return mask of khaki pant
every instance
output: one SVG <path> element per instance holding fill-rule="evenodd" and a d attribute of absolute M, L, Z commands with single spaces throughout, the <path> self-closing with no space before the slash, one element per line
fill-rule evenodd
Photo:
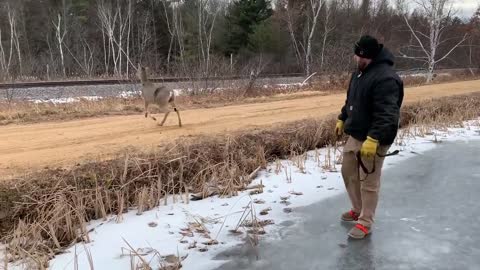
<path fill-rule="evenodd" d="M 352 204 L 352 210 L 357 213 L 360 213 L 358 223 L 359 223 L 370 228 L 374 221 L 374 216 L 378 201 L 380 185 L 381 172 L 385 158 L 382 158 L 377 155 L 374 160 L 372 159 L 361 159 L 367 169 L 371 171 L 373 166 L 373 162 L 375 162 L 375 171 L 371 174 L 366 175 L 363 170 L 359 165 L 357 161 L 356 154 L 361 149 L 363 142 L 350 137 L 349 137 L 344 147 L 343 155 L 342 174 L 349 197 Z M 379 146 L 377 152 L 382 155 L 386 154 L 390 146 Z"/>

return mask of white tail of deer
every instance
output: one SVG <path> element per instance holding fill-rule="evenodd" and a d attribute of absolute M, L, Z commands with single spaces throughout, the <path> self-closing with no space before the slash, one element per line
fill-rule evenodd
<path fill-rule="evenodd" d="M 175 104 L 175 95 L 173 91 L 165 86 L 161 85 L 156 85 L 148 79 L 147 68 L 143 67 L 139 63 L 137 74 L 141 82 L 142 86 L 142 94 L 145 104 L 144 112 L 146 119 L 150 113 L 148 109 L 151 104 L 158 105 L 160 113 L 164 113 L 165 114 L 163 119 L 159 125 L 162 126 L 165 122 L 172 109 L 177 113 L 179 126 L 181 127 L 182 125 L 180 114 Z M 150 116 L 155 122 L 157 118 Z"/>

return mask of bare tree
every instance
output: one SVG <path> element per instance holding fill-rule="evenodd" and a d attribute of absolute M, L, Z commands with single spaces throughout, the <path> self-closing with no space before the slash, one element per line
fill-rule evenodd
<path fill-rule="evenodd" d="M 287 0 L 287 3 L 285 4 L 286 12 L 286 21 L 288 30 L 292 44 L 293 49 L 296 57 L 297 63 L 299 65 L 304 66 L 303 63 L 303 58 L 300 49 L 299 43 L 297 40 L 295 33 L 295 26 L 294 28 L 295 23 L 294 19 L 295 15 L 294 12 L 294 8 L 290 6 L 289 1 Z"/>
<path fill-rule="evenodd" d="M 101 24 L 102 31 L 107 38 L 105 41 L 106 45 L 104 43 L 105 65 L 105 69 L 108 74 L 108 71 L 110 58 L 113 54 L 114 68 L 114 72 L 116 73 L 118 72 L 116 58 L 116 52 L 114 44 L 115 33 L 116 27 L 116 23 L 118 15 L 117 13 L 113 14 L 112 8 L 105 3 L 104 1 L 100 1 L 98 7 L 98 14 Z"/>
<path fill-rule="evenodd" d="M 220 5 L 213 0 L 199 0 L 198 13 L 199 41 L 200 49 L 202 58 L 203 66 L 202 68 L 204 77 L 208 77 L 210 69 L 210 59 L 212 40 L 212 35 L 215 24 L 216 19 L 221 9 Z"/>
<path fill-rule="evenodd" d="M 2 42 L 2 31 L 0 28 L 0 66 L 3 76 L 7 77 L 11 77 L 11 70 L 12 62 L 14 51 L 17 53 L 19 70 L 19 74 L 22 74 L 22 57 L 20 45 L 19 37 L 17 29 L 17 15 L 15 10 L 14 10 L 7 4 L 6 8 L 9 27 L 9 32 L 10 36 L 9 41 L 9 48 L 6 50 Z M 8 51 L 8 55 L 7 56 L 6 51 Z"/>
<path fill-rule="evenodd" d="M 312 44 L 318 19 L 319 14 L 324 2 L 324 0 L 310 0 L 309 2 L 310 6 L 309 7 L 311 12 L 311 16 L 308 16 L 307 26 L 308 34 L 305 56 L 305 65 L 306 77 L 310 76 L 311 72 L 312 58 Z"/>
<path fill-rule="evenodd" d="M 12 36 L 14 37 L 13 41 L 15 41 L 13 43 L 16 49 L 18 58 L 19 72 L 20 76 L 23 72 L 22 65 L 22 56 L 19 38 L 19 35 L 17 29 L 17 15 L 15 11 L 11 11 L 11 10 L 8 6 L 8 16 L 12 31 L 11 32 Z"/>
<path fill-rule="evenodd" d="M 83 37 L 82 40 L 82 51 L 80 56 L 78 57 L 74 54 L 66 44 L 63 44 L 63 47 L 68 51 L 72 58 L 78 65 L 86 75 L 90 77 L 93 73 L 94 61 L 94 53 L 91 47 L 88 43 Z M 79 57 L 83 57 L 80 60 Z"/>
<path fill-rule="evenodd" d="M 63 45 L 65 37 L 67 33 L 65 26 L 66 25 L 62 23 L 62 16 L 61 14 L 57 14 L 57 21 L 52 21 L 55 30 L 55 34 L 56 40 L 58 44 L 61 62 L 62 68 L 62 73 L 65 78 L 66 76 L 65 59 L 63 49 Z"/>
<path fill-rule="evenodd" d="M 315 34 L 319 32 L 316 30 L 323 5 L 324 7 L 327 0 L 310 0 L 304 4 L 288 1 L 284 4 L 287 27 L 298 64 L 303 66 L 303 69 L 307 77 L 312 73 L 313 51 L 314 40 Z M 298 30 L 301 30 L 302 39 L 298 38 L 300 34 Z M 330 24 L 327 28 L 328 29 L 332 28 Z M 326 38 L 324 35 L 325 41 L 326 43 Z"/>
<path fill-rule="evenodd" d="M 166 4 L 166 0 L 161 0 L 162 3 L 164 8 L 165 18 L 167 25 L 168 31 L 170 36 L 170 40 L 169 45 L 167 57 L 167 73 L 170 73 L 170 64 L 173 46 L 175 39 L 175 33 L 176 33 L 174 28 L 171 24 L 170 21 Z M 172 12 L 174 7 L 172 5 Z"/>
<path fill-rule="evenodd" d="M 98 8 L 98 15 L 101 23 L 102 31 L 107 36 L 108 45 L 104 47 L 104 51 L 108 48 L 107 60 L 111 58 L 112 62 L 113 60 L 114 74 L 120 77 L 124 72 L 124 55 L 125 57 L 125 71 L 129 73 L 128 64 L 133 65 L 129 58 L 129 50 L 131 25 L 132 11 L 132 1 L 129 0 L 126 11 L 121 8 L 124 6 L 120 1 L 116 1 L 116 7 L 104 1 L 99 1 Z M 104 65 L 108 66 L 108 60 Z"/>
<path fill-rule="evenodd" d="M 2 31 L 0 28 L 0 66 L 2 71 L 2 75 L 5 77 L 9 77 L 10 75 L 10 69 L 13 51 L 13 46 L 14 36 L 12 33 L 12 25 L 10 25 L 10 42 L 9 51 L 8 55 L 6 55 L 2 40 Z"/>
<path fill-rule="evenodd" d="M 322 70 L 323 70 L 325 59 L 325 53 L 326 43 L 329 35 L 335 28 L 335 26 L 332 21 L 332 14 L 334 10 L 333 10 L 335 7 L 335 3 L 332 1 L 329 6 L 327 2 L 325 5 L 325 12 L 324 25 L 323 34 L 322 45 L 321 58 L 321 62 L 320 66 Z"/>
<path fill-rule="evenodd" d="M 428 23 L 428 31 L 426 32 L 419 29 L 414 29 L 405 15 L 404 19 L 411 33 L 424 56 L 409 56 L 405 53 L 400 52 L 402 57 L 425 62 L 428 67 L 426 82 L 428 83 L 432 81 L 436 64 L 444 60 L 459 46 L 466 40 L 467 34 L 465 33 L 456 44 L 449 49 L 442 55 L 438 56 L 439 47 L 443 44 L 453 39 L 444 37 L 444 31 L 449 25 L 453 10 L 450 0 L 414 0 L 419 11 L 424 15 Z"/>
<path fill-rule="evenodd" d="M 249 79 L 244 91 L 243 96 L 249 96 L 253 94 L 253 91 L 255 87 L 255 84 L 260 74 L 264 69 L 271 61 L 271 57 L 264 57 L 263 53 L 261 53 L 257 56 L 253 58 L 246 68 L 249 72 Z"/>
<path fill-rule="evenodd" d="M 141 20 L 137 22 L 137 42 L 138 42 L 135 48 L 138 52 L 137 59 L 141 60 L 142 59 L 144 58 L 145 51 L 149 43 L 149 42 L 152 38 L 152 32 L 150 28 L 149 30 L 149 25 L 151 25 L 153 21 L 154 23 L 154 19 L 153 17 L 149 15 L 145 15 Z M 155 30 L 152 31 L 155 32 Z"/>
<path fill-rule="evenodd" d="M 478 68 L 478 53 L 480 46 L 480 6 L 479 6 L 474 14 L 470 20 L 468 29 L 469 29 L 470 34 L 468 38 L 468 42 L 466 46 L 468 47 L 468 55 L 469 69 L 471 74 L 475 76 L 474 68 Z M 474 52 L 477 52 L 477 57 L 474 57 Z M 477 61 L 474 61 L 474 58 L 476 58 Z"/>
<path fill-rule="evenodd" d="M 128 20 L 127 38 L 127 42 L 126 40 L 127 45 L 126 54 L 126 75 L 129 76 L 129 68 L 130 50 L 130 40 L 132 24 L 132 1 L 128 1 L 127 22 Z"/>
<path fill-rule="evenodd" d="M 83 46 L 83 64 L 80 66 L 83 66 L 83 70 L 85 71 L 86 75 L 90 77 L 93 75 L 94 63 L 94 52 L 91 47 L 85 39 L 82 40 Z"/>
<path fill-rule="evenodd" d="M 187 74 L 185 59 L 185 54 L 184 33 L 184 29 L 182 21 L 182 15 L 180 11 L 180 1 L 175 1 L 171 3 L 172 13 L 173 27 L 175 34 L 177 38 L 179 49 L 181 65 L 183 73 L 183 74 Z"/>

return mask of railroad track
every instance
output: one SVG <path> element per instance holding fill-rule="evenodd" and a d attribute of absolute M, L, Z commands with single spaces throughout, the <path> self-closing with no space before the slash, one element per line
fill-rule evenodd
<path fill-rule="evenodd" d="M 140 81 L 132 78 L 128 79 L 120 78 L 118 79 L 103 79 L 81 80 L 50 81 L 24 82 L 0 83 L 0 89 L 38 88 L 66 86 L 74 86 L 117 85 L 136 84 Z M 176 82 L 203 81 L 207 80 L 211 81 L 232 80 L 248 79 L 248 76 L 225 76 L 223 77 L 216 76 L 208 78 L 173 77 L 156 78 L 152 78 L 152 81 L 157 82 L 173 83 Z M 258 78 L 268 79 L 269 78 L 277 78 L 300 77 L 305 75 L 301 73 L 290 73 L 286 74 L 267 74 L 259 75 Z M 436 73 L 452 73 L 470 71 L 472 70 L 478 73 L 479 68 L 458 68 L 456 69 L 440 69 L 436 70 Z M 406 76 L 414 74 L 420 74 L 426 71 L 418 68 L 417 69 L 401 70 L 398 73 Z"/>
<path fill-rule="evenodd" d="M 24 82 L 0 83 L 0 89 L 23 88 L 43 88 L 48 87 L 71 86 L 84 86 L 89 85 L 93 86 L 98 85 L 114 85 L 135 84 L 139 83 L 139 80 L 131 78 L 132 79 L 104 79 L 82 80 L 49 81 L 28 82 Z M 195 78 L 183 77 L 176 77 L 154 78 L 150 79 L 154 82 L 178 82 L 203 81 L 207 80 L 212 81 L 231 80 L 235 80 L 248 79 L 248 76 L 227 76 L 225 77 Z M 295 77 L 304 76 L 300 73 L 291 73 L 289 74 L 269 74 L 261 75 L 257 78 L 280 78 Z"/>

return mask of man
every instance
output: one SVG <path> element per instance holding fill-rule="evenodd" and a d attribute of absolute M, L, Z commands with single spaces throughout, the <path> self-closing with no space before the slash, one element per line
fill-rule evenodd
<path fill-rule="evenodd" d="M 356 225 L 352 228 L 348 234 L 352 238 L 361 239 L 368 235 L 371 231 L 378 200 L 381 172 L 385 155 L 396 137 L 399 123 L 400 113 L 404 93 L 402 81 L 393 69 L 394 61 L 394 56 L 374 38 L 368 35 L 362 37 L 355 45 L 355 54 L 354 58 L 357 64 L 357 71 L 353 73 L 347 94 L 347 98 L 339 116 L 335 131 L 339 137 L 345 132 L 349 136 L 344 148 L 343 155 L 342 174 L 352 206 L 351 210 L 342 214 L 341 219 L 345 221 L 357 221 Z"/>

